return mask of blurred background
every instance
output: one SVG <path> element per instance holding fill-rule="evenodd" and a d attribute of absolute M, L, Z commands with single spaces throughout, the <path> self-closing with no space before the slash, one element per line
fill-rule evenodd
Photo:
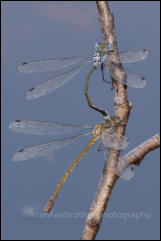
<path fill-rule="evenodd" d="M 53 77 L 55 73 L 50 72 L 34 74 L 22 74 L 18 72 L 17 67 L 22 62 L 40 59 L 68 57 L 84 55 L 94 53 L 94 43 L 103 41 L 95 1 L 76 2 L 20 1 L 1 1 L 2 21 L 2 42 L 1 46 L 2 56 L 2 167 L 2 239 L 7 240 L 11 239 L 34 240 L 67 240 L 79 239 L 84 225 L 85 219 L 94 196 L 104 163 L 104 157 L 102 153 L 97 153 L 97 145 L 94 146 L 82 160 L 80 164 L 72 174 L 61 191 L 51 215 L 47 216 L 42 210 L 64 172 L 89 141 L 91 137 L 85 137 L 73 144 L 47 157 L 39 158 L 18 163 L 12 161 L 13 155 L 19 150 L 29 146 L 54 140 L 56 137 L 42 137 L 17 134 L 8 129 L 9 123 L 13 120 L 19 119 L 36 120 L 67 123 L 79 123 L 93 125 L 102 121 L 102 116 L 90 109 L 87 104 L 84 95 L 85 76 L 90 67 L 86 68 L 75 78 L 61 88 L 50 94 L 29 102 L 25 97 L 28 90 L 43 81 Z M 160 53 L 160 1 L 111 1 L 109 4 L 114 15 L 116 32 L 119 50 L 138 49 L 143 48 L 148 49 L 149 55 L 147 61 L 125 65 L 129 69 L 138 73 L 146 78 L 147 84 L 145 88 L 140 90 L 128 88 L 128 99 L 133 105 L 126 133 L 130 140 L 130 144 L 123 155 L 141 143 L 160 131 Z M 159 206 L 160 201 L 159 188 L 160 173 L 159 148 L 146 156 L 140 167 L 135 169 L 135 177 L 128 182 L 120 178 L 113 191 L 97 239 L 129 240 L 159 240 L 159 217 L 160 213 Z M 91 80 L 89 92 L 91 98 L 96 105 L 108 109 L 113 115 L 113 94 L 109 84 L 102 82 L 100 70 L 97 70 Z"/>

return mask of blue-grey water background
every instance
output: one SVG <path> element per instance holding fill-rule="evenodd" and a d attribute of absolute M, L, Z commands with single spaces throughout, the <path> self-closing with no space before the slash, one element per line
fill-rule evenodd
<path fill-rule="evenodd" d="M 88 142 L 91 137 L 85 137 L 48 157 L 39 158 L 14 164 L 12 157 L 15 152 L 25 147 L 54 140 L 55 137 L 42 137 L 17 134 L 7 129 L 11 120 L 19 119 L 50 121 L 69 123 L 85 123 L 93 125 L 102 121 L 102 117 L 97 113 L 89 108 L 83 93 L 86 73 L 90 69 L 88 67 L 66 85 L 48 95 L 29 102 L 25 97 L 28 90 L 39 83 L 56 75 L 55 73 L 23 74 L 18 73 L 17 67 L 21 62 L 43 58 L 62 57 L 85 55 L 94 51 L 94 43 L 103 41 L 95 1 L 51 2 L 46 1 L 38 2 L 29 2 L 4 1 L 2 5 L 2 100 L 2 239 L 9 240 L 21 239 L 25 240 L 80 239 L 81 232 L 84 225 L 86 215 L 90 207 L 104 164 L 104 157 L 102 153 L 96 153 L 97 145 L 94 146 L 82 160 L 80 164 L 72 174 L 61 191 L 51 216 L 44 216 L 43 208 L 63 173 Z M 130 140 L 130 144 L 124 153 L 126 153 L 136 146 L 160 131 L 160 106 L 159 102 L 160 96 L 160 28 L 159 24 L 160 14 L 160 1 L 118 1 L 112 1 L 110 6 L 115 18 L 115 25 L 119 50 L 146 48 L 149 52 L 148 60 L 142 62 L 125 65 L 128 69 L 138 72 L 147 79 L 147 86 L 140 90 L 128 88 L 128 97 L 134 106 L 131 112 L 126 133 Z M 129 182 L 119 179 L 112 193 L 97 239 L 129 240 L 159 240 L 159 218 L 160 214 L 159 205 L 159 179 L 160 175 L 159 168 L 159 148 L 146 156 L 140 167 L 135 169 L 135 177 Z M 110 89 L 110 85 L 102 82 L 99 69 L 91 79 L 89 93 L 94 103 L 101 107 L 107 108 L 113 114 L 113 93 Z"/>

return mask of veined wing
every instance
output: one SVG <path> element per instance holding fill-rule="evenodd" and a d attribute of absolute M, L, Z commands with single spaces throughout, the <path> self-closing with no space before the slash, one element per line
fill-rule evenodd
<path fill-rule="evenodd" d="M 66 124 L 54 122 L 49 123 L 47 122 L 34 121 L 26 120 L 14 120 L 16 121 L 12 121 L 9 125 L 9 128 L 13 131 L 19 133 L 35 135 L 56 135 L 67 134 L 71 133 L 75 131 L 84 130 L 88 130 L 92 128 L 88 125 L 70 124 Z"/>
<path fill-rule="evenodd" d="M 115 166 L 112 162 L 110 166 L 110 167 L 117 175 L 118 176 L 126 180 L 127 180 L 127 181 L 132 179 L 135 173 L 134 172 L 134 168 L 131 166 L 129 166 L 127 167 L 125 162 L 121 162 L 123 161 L 119 158 L 118 162 L 116 162 Z M 109 153 L 107 149 L 104 149 L 104 154 L 106 159 L 108 159 Z"/>
<path fill-rule="evenodd" d="M 120 58 L 121 63 L 127 63 L 134 62 L 138 62 L 146 59 L 148 55 L 148 51 L 145 49 L 142 49 L 138 50 L 134 50 L 119 52 Z"/>
<path fill-rule="evenodd" d="M 111 131 L 107 129 L 108 130 L 103 131 L 102 136 L 102 141 L 104 146 L 108 148 L 108 147 L 116 150 L 121 150 L 125 149 L 128 145 L 129 143 L 129 139 L 125 136 L 120 135 L 120 134 L 115 132 L 114 134 L 112 131 Z"/>
<path fill-rule="evenodd" d="M 139 50 L 132 50 L 119 52 L 120 60 L 121 63 L 129 63 L 142 61 L 146 59 L 148 55 L 148 51 L 145 49 L 141 49 Z M 108 55 L 111 61 L 114 62 L 115 62 L 115 54 L 113 53 L 111 53 Z"/>
<path fill-rule="evenodd" d="M 77 63 L 84 60 L 85 61 L 90 58 L 91 58 L 90 54 L 89 56 L 82 56 L 66 58 L 57 58 L 42 60 L 35 61 L 29 62 L 25 62 L 19 65 L 18 68 L 19 72 L 24 73 L 35 73 L 40 72 L 53 71 L 64 68 Z"/>
<path fill-rule="evenodd" d="M 109 63 L 108 64 L 106 69 L 114 79 L 129 87 L 137 88 L 141 88 L 140 89 L 145 87 L 146 83 L 145 79 L 138 74 L 129 70 L 125 69 L 122 70 L 119 66 L 111 62 Z M 121 77 L 120 74 L 120 73 L 122 73 Z"/>
<path fill-rule="evenodd" d="M 84 136 L 92 133 L 88 133 L 88 134 L 77 135 L 69 137 L 59 140 L 53 142 L 45 143 L 47 144 L 42 144 L 30 147 L 29 148 L 23 149 L 17 152 L 13 157 L 13 161 L 19 161 L 26 160 L 43 156 L 47 155 L 60 149 L 74 142 L 82 136 Z"/>
<path fill-rule="evenodd" d="M 76 67 L 69 71 L 59 75 L 52 79 L 46 81 L 35 87 L 30 89 L 25 97 L 29 100 L 35 99 L 45 95 L 51 92 L 52 92 L 58 88 L 65 84 L 73 78 L 85 67 L 93 62 L 94 61 L 90 60 L 87 61 L 79 66 Z"/>
<path fill-rule="evenodd" d="M 115 132 L 115 133 L 109 130 L 105 130 L 102 134 L 102 142 L 98 150 L 100 151 L 104 150 L 104 154 L 106 159 L 108 159 L 109 153 L 109 149 L 107 148 L 111 148 L 117 150 L 123 150 L 127 147 L 129 143 L 129 139 L 125 136 L 123 136 Z M 119 160 L 113 167 L 113 162 L 110 166 L 116 174 L 126 180 L 130 180 L 134 175 L 134 169 L 131 167 L 129 167 L 125 166 L 125 163 L 121 161 L 121 159 L 119 159 Z"/>
<path fill-rule="evenodd" d="M 125 161 L 124 163 L 119 157 L 118 163 L 117 161 L 114 165 L 114 163 L 108 164 L 111 169 L 116 173 L 116 175 L 126 180 L 127 180 L 127 181 L 132 179 L 135 173 L 134 172 L 134 168 L 131 166 L 127 166 Z M 107 161 L 108 160 L 109 154 L 110 154 L 108 149 L 104 147 L 103 146 L 102 148 L 103 144 L 101 144 L 101 150 L 98 151 L 100 151 L 104 150 L 104 154 Z"/>
<path fill-rule="evenodd" d="M 116 164 L 114 168 L 116 174 L 126 180 L 128 180 L 132 179 L 135 173 L 134 170 L 135 169 L 131 166 L 126 167 L 124 162 L 120 161 L 122 160 L 120 158 L 119 160 Z"/>

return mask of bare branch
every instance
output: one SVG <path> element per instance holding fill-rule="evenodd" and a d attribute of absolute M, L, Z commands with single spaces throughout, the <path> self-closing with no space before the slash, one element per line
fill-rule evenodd
<path fill-rule="evenodd" d="M 109 155 L 108 160 L 106 160 L 101 178 L 92 204 L 86 221 L 82 236 L 82 240 L 94 240 L 99 228 L 102 220 L 103 214 L 106 208 L 107 203 L 110 197 L 111 192 L 116 181 L 118 177 L 110 167 L 115 164 L 119 157 L 120 152 L 118 151 L 111 150 Z M 115 57 L 119 59 L 116 37 L 114 27 L 114 20 L 112 12 L 110 10 L 108 3 L 105 1 L 96 1 L 99 15 L 99 19 L 101 26 L 104 42 L 107 43 L 112 42 L 114 47 Z M 124 122 L 124 125 L 119 126 L 117 130 L 119 134 L 124 134 L 127 122 L 129 115 L 130 109 L 126 93 L 126 89 L 125 86 L 116 81 L 111 77 L 113 82 L 114 90 L 114 103 L 115 113 L 120 119 L 120 120 Z"/>
<path fill-rule="evenodd" d="M 107 160 L 105 162 L 103 171 L 96 193 L 86 220 L 84 228 L 81 239 L 84 240 L 94 240 L 98 232 L 105 210 L 113 188 L 118 178 L 111 166 L 116 164 L 120 154 L 120 152 L 115 150 L 111 150 Z M 112 42 L 114 46 L 114 50 L 116 58 L 116 63 L 118 59 L 119 61 L 119 57 L 115 32 L 114 25 L 114 20 L 113 15 L 109 7 L 108 2 L 104 1 L 96 1 L 103 37 L 105 43 L 110 43 Z M 119 117 L 121 121 L 125 125 L 120 125 L 117 130 L 117 132 L 123 135 L 125 131 L 129 115 L 132 104 L 128 102 L 126 91 L 126 87 L 115 80 L 111 77 L 113 82 L 114 92 L 114 103 L 115 115 Z M 132 163 L 138 165 L 147 153 L 153 150 L 159 146 L 160 137 L 156 135 L 144 143 L 139 146 L 122 158 L 120 163 L 123 162 L 128 165 Z M 120 73 L 116 73 L 119 77 Z M 122 66 L 120 63 L 120 70 Z"/>
<path fill-rule="evenodd" d="M 123 156 L 119 162 L 119 165 L 124 167 L 125 168 L 130 165 L 134 165 L 132 164 L 139 166 L 142 160 L 144 159 L 145 155 L 159 147 L 160 147 L 160 136 L 161 135 L 157 134 L 152 137 L 135 148 L 131 151 L 129 152 L 124 156 Z M 124 165 L 121 164 L 123 163 Z"/>

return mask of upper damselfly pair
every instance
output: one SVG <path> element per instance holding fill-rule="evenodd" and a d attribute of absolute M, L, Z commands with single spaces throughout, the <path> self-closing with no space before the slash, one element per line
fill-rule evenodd
<path fill-rule="evenodd" d="M 123 70 L 119 67 L 119 63 L 124 63 L 137 62 L 147 59 L 148 51 L 144 49 L 124 51 L 119 53 L 119 60 L 117 57 L 117 64 L 116 61 L 116 55 L 113 48 L 113 43 L 108 44 L 95 44 L 95 52 L 86 56 L 82 56 L 66 58 L 57 58 L 27 62 L 22 63 L 18 68 L 19 72 L 24 73 L 35 73 L 42 72 L 59 70 L 72 65 L 79 64 L 71 70 L 60 74 L 55 77 L 40 84 L 30 89 L 25 97 L 30 100 L 38 98 L 52 92 L 58 88 L 65 84 L 77 75 L 82 70 L 89 65 L 92 64 L 94 65 L 87 75 L 92 73 L 96 68 L 101 67 L 103 81 L 104 79 L 104 70 L 109 72 L 108 73 L 116 80 L 127 86 L 135 88 L 143 88 L 146 83 L 145 79 L 138 74 L 123 68 L 124 72 L 123 78 L 118 77 L 117 69 L 119 72 Z"/>

